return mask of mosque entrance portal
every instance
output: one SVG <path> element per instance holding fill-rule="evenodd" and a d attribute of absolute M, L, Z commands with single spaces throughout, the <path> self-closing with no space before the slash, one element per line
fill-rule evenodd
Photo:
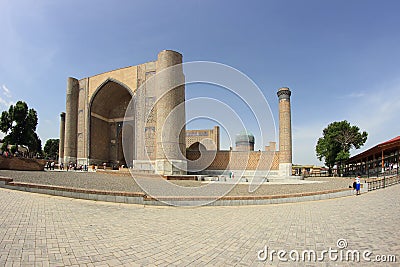
<path fill-rule="evenodd" d="M 99 87 L 93 97 L 90 103 L 90 123 L 89 152 L 91 161 L 90 164 L 101 164 L 105 162 L 112 165 L 126 165 L 127 162 L 132 162 L 134 155 L 134 149 L 135 143 L 133 138 L 134 134 L 134 118 L 126 118 L 125 116 L 128 106 L 134 108 L 134 105 L 128 105 L 132 99 L 132 96 L 129 89 L 116 81 L 108 80 Z M 125 136 L 129 136 L 133 139 L 127 143 L 131 145 L 127 148 L 129 160 L 124 157 L 122 135 L 131 132 Z"/>

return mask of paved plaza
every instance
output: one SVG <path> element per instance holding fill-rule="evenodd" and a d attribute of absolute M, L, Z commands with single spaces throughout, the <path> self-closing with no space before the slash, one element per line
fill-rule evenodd
<path fill-rule="evenodd" d="M 44 266 L 78 265 L 87 266 L 139 266 L 192 265 L 197 266 L 208 265 L 212 266 L 289 265 L 294 262 L 281 262 L 275 257 L 273 261 L 260 262 L 256 254 L 267 246 L 271 250 L 312 250 L 319 251 L 337 248 L 337 239 L 346 239 L 348 245 L 347 249 L 363 251 L 370 250 L 374 255 L 395 255 L 399 261 L 400 235 L 398 228 L 400 217 L 400 184 L 388 188 L 367 193 L 362 195 L 329 200 L 309 202 L 260 206 L 180 208 L 170 207 L 159 207 L 99 202 L 51 196 L 4 189 L 0 189 L 0 265 L 11 266 L 27 265 Z M 351 266 L 355 263 L 332 261 L 328 260 L 321 264 L 332 266 Z M 304 261 L 297 264 L 313 266 L 317 263 Z M 387 266 L 391 264 L 385 263 L 380 266 Z"/>
<path fill-rule="evenodd" d="M 13 178 L 14 181 L 46 185 L 63 186 L 77 188 L 113 191 L 136 192 L 143 192 L 143 190 L 129 174 L 124 174 L 117 172 L 113 173 L 69 171 L 70 172 L 50 171 L 43 172 L 33 171 L 20 171 L 0 170 L 0 176 Z M 249 184 L 239 184 L 232 188 L 232 184 L 222 183 L 218 185 L 229 196 L 243 196 L 250 195 L 261 196 L 272 195 L 289 194 L 347 188 L 352 184 L 353 180 L 344 178 L 309 177 L 306 181 L 320 181 L 316 183 L 298 184 L 280 184 L 268 183 L 259 187 L 255 192 L 249 193 Z M 204 183 L 193 181 L 169 181 L 172 183 L 186 187 L 193 187 L 207 185 Z M 149 182 L 153 181 L 150 178 Z"/>

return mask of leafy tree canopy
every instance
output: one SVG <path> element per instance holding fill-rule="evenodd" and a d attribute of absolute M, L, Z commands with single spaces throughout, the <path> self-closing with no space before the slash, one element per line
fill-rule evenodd
<path fill-rule="evenodd" d="M 45 144 L 44 149 L 44 151 L 46 158 L 55 159 L 59 158 L 58 157 L 59 149 L 59 139 L 48 139 Z"/>
<path fill-rule="evenodd" d="M 354 148 L 359 149 L 366 142 L 368 135 L 366 131 L 361 132 L 359 127 L 350 125 L 350 123 L 345 120 L 338 122 L 334 122 L 328 125 L 323 131 L 323 137 L 319 138 L 316 147 L 316 154 L 319 160 L 324 159 L 326 165 L 331 169 L 336 163 L 340 163 L 350 158 L 350 149 Z"/>
<path fill-rule="evenodd" d="M 22 101 L 18 101 L 15 105 L 11 105 L 8 111 L 3 111 L 0 117 L 0 130 L 7 135 L 4 138 L 4 143 L 16 145 L 17 148 L 20 145 L 26 145 L 31 152 L 41 152 L 41 141 L 36 132 L 36 129 L 38 122 L 37 112 L 33 109 L 28 109 L 28 105 Z"/>

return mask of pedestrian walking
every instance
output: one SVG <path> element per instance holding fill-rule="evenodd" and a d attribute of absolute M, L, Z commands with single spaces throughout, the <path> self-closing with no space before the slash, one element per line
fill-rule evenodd
<path fill-rule="evenodd" d="M 356 186 L 356 195 L 360 195 L 360 188 L 361 186 L 360 181 L 360 177 L 361 179 L 360 175 L 358 175 L 355 180 Z"/>

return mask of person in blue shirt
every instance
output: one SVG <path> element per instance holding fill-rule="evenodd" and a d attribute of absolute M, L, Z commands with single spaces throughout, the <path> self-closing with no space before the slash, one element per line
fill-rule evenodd
<path fill-rule="evenodd" d="M 360 185 L 361 187 L 360 180 L 360 175 L 358 175 L 355 180 L 356 184 L 356 189 L 355 187 L 356 191 L 356 195 L 360 195 Z"/>

